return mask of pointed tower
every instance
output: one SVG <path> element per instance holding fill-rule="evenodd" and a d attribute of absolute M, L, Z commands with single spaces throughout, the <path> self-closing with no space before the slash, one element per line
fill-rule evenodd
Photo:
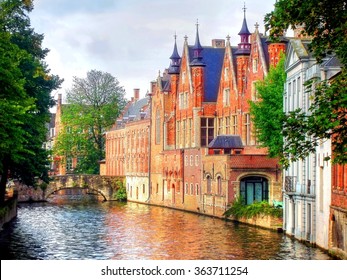
<path fill-rule="evenodd" d="M 194 90 L 193 95 L 194 96 L 193 100 L 193 107 L 201 107 L 204 100 L 205 82 L 205 68 L 206 64 L 203 62 L 203 58 L 202 51 L 203 53 L 203 48 L 200 43 L 198 26 L 200 25 L 197 22 L 196 27 L 196 37 L 195 44 L 192 48 L 193 54 L 193 58 L 190 64 L 191 69 L 192 73 L 192 81 Z"/>
<path fill-rule="evenodd" d="M 204 67 L 205 65 L 205 63 L 203 61 L 203 55 L 202 57 L 203 48 L 200 43 L 199 35 L 199 31 L 198 27 L 199 25 L 197 21 L 196 28 L 196 37 L 195 44 L 193 47 L 193 59 L 191 63 L 189 64 L 193 67 L 196 66 L 200 66 Z"/>
<path fill-rule="evenodd" d="M 170 58 L 171 60 L 171 62 L 168 71 L 169 74 L 179 74 L 180 70 L 180 66 L 181 58 L 178 53 L 177 48 L 176 37 L 177 39 L 176 33 L 174 36 L 175 39 L 173 52 Z"/>
<path fill-rule="evenodd" d="M 251 34 L 248 29 L 246 18 L 246 9 L 245 5 L 243 9 L 244 11 L 244 17 L 242 27 L 239 33 L 237 34 L 241 36 L 241 41 L 238 45 L 238 50 L 236 51 L 236 55 L 249 55 L 251 51 L 251 45 L 249 42 L 249 38 Z"/>

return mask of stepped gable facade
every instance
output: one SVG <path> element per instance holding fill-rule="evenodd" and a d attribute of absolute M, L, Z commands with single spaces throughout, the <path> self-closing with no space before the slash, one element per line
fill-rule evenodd
<path fill-rule="evenodd" d="M 267 75 L 270 65 L 276 65 L 281 53 L 286 47 L 286 41 L 273 44 L 255 28 L 255 32 L 251 34 L 248 29 L 245 15 L 239 35 L 241 42 L 236 46 L 231 46 L 229 36 L 225 39 L 213 39 L 211 46 L 203 46 L 200 42 L 199 26 L 197 25 L 194 45 L 188 44 L 188 37 L 184 41 L 182 55 L 178 54 L 176 38 L 169 67 L 152 82 L 149 95 L 148 118 L 141 120 L 133 120 L 123 127 L 106 133 L 106 175 L 126 175 L 127 183 L 128 200 L 154 204 L 203 213 L 220 217 L 237 196 L 241 195 L 247 204 L 262 200 L 281 200 L 281 175 L 277 160 L 268 158 L 266 149 L 259 148 L 253 130 L 253 126 L 249 111 L 249 100 L 257 100 L 255 83 Z M 118 137 L 122 139 L 122 144 L 108 144 Z M 137 133 L 129 131 L 130 127 L 138 127 Z M 130 139 L 135 133 L 140 141 Z M 142 165 L 146 168 L 138 169 Z"/>

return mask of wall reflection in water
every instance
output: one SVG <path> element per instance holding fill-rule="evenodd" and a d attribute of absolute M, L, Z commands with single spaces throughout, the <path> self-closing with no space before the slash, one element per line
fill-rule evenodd
<path fill-rule="evenodd" d="M 68 200 L 62 196 L 48 203 L 40 204 L 28 204 L 20 206 L 17 219 L 6 227 L 0 234 L 0 247 L 1 259 L 121 259 L 125 260 L 136 259 L 167 259 L 171 260 L 216 259 L 329 259 L 328 255 L 316 248 L 309 247 L 282 234 L 241 224 L 237 224 L 218 219 L 170 209 L 133 203 L 99 202 L 92 196 L 75 197 L 70 195 Z"/>

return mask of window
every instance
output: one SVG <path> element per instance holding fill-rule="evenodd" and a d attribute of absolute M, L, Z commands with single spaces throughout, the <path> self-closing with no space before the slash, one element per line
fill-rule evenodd
<path fill-rule="evenodd" d="M 191 147 L 192 143 L 192 118 L 189 118 L 188 121 L 188 147 Z"/>
<path fill-rule="evenodd" d="M 213 140 L 214 136 L 214 119 L 212 118 L 202 118 L 201 121 L 201 146 L 204 147 L 208 146 L 209 143 Z"/>
<path fill-rule="evenodd" d="M 223 105 L 225 106 L 229 106 L 230 104 L 230 89 L 228 88 L 226 89 L 224 89 L 223 94 Z"/>
<path fill-rule="evenodd" d="M 184 165 L 187 166 L 188 166 L 188 155 L 185 155 L 184 161 Z"/>
<path fill-rule="evenodd" d="M 238 130 L 237 127 L 238 123 L 237 125 L 237 115 L 233 115 L 232 118 L 232 131 L 231 131 L 233 135 L 237 135 L 238 134 L 237 131 Z"/>
<path fill-rule="evenodd" d="M 182 141 L 184 142 L 182 143 L 184 148 L 186 145 L 186 120 L 183 120 L 182 137 L 183 135 Z"/>
<path fill-rule="evenodd" d="M 217 192 L 220 196 L 222 193 L 222 180 L 221 176 L 218 176 L 217 179 Z"/>
<path fill-rule="evenodd" d="M 252 82 L 251 95 L 252 101 L 256 101 L 258 98 L 258 92 L 256 86 L 257 81 L 253 81 L 255 82 Z"/>
<path fill-rule="evenodd" d="M 218 121 L 218 135 L 222 135 L 223 133 L 223 118 L 219 118 Z"/>
<path fill-rule="evenodd" d="M 225 128 L 227 136 L 229 133 L 230 135 L 230 117 L 226 117 L 225 120 Z"/>
<path fill-rule="evenodd" d="M 193 195 L 194 195 L 194 186 L 192 182 L 190 185 L 190 194 Z"/>
<path fill-rule="evenodd" d="M 177 121 L 176 126 L 176 146 L 179 147 L 180 145 L 180 123 L 181 122 Z"/>
<path fill-rule="evenodd" d="M 160 142 L 160 131 L 161 123 L 160 110 L 158 109 L 156 113 L 156 123 L 155 127 L 156 131 L 155 130 L 156 134 L 156 139 L 155 137 L 156 144 L 159 144 Z"/>
<path fill-rule="evenodd" d="M 195 165 L 198 166 L 199 166 L 199 157 L 197 154 L 195 157 Z"/>
<path fill-rule="evenodd" d="M 193 155 L 190 155 L 190 166 L 193 166 Z"/>
<path fill-rule="evenodd" d="M 229 69 L 227 66 L 224 71 L 224 79 L 225 81 L 229 81 Z"/>
<path fill-rule="evenodd" d="M 253 73 L 256 73 L 258 69 L 258 60 L 259 59 L 255 58 L 253 60 Z"/>
<path fill-rule="evenodd" d="M 185 194 L 187 195 L 189 191 L 188 183 L 185 183 Z"/>
<path fill-rule="evenodd" d="M 71 171 L 73 168 L 73 162 L 71 157 L 68 157 L 66 160 L 66 171 Z"/>
<path fill-rule="evenodd" d="M 200 194 L 199 185 L 200 184 L 196 184 L 196 195 L 199 195 Z"/>
<path fill-rule="evenodd" d="M 240 185 L 240 195 L 243 199 L 244 203 L 247 205 L 253 204 L 256 201 L 264 201 L 262 200 L 268 201 L 269 190 L 268 189 L 268 181 L 266 178 L 255 176 L 251 176 L 245 178 L 241 180 Z"/>
<path fill-rule="evenodd" d="M 245 125 L 244 123 L 245 129 L 245 142 L 246 144 L 250 144 L 251 133 L 250 118 L 250 114 L 245 114 Z"/>
<path fill-rule="evenodd" d="M 212 191 L 212 183 L 210 175 L 207 175 L 206 180 L 207 178 L 207 192 L 209 195 Z"/>
<path fill-rule="evenodd" d="M 184 84 L 186 81 L 186 72 L 184 72 L 186 71 L 182 72 L 182 83 Z"/>

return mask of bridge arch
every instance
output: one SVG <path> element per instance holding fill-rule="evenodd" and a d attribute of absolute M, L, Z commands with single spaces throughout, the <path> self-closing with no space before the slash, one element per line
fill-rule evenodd
<path fill-rule="evenodd" d="M 62 190 L 66 190 L 77 189 L 87 190 L 89 194 L 98 195 L 102 196 L 104 201 L 106 201 L 108 200 L 104 193 L 103 192 L 93 188 L 77 186 L 70 187 L 62 186 L 63 187 L 56 188 L 49 191 L 49 194 L 46 190 L 46 193 L 45 198 L 48 199 L 49 197 Z"/>
<path fill-rule="evenodd" d="M 125 178 L 120 176 L 111 176 L 89 175 L 76 175 L 73 174 L 69 175 L 65 175 L 53 176 L 51 181 L 45 191 L 45 199 L 49 198 L 52 194 L 64 189 L 85 189 L 95 194 L 101 195 L 105 200 L 114 200 L 115 194 L 120 186 L 124 186 Z"/>

